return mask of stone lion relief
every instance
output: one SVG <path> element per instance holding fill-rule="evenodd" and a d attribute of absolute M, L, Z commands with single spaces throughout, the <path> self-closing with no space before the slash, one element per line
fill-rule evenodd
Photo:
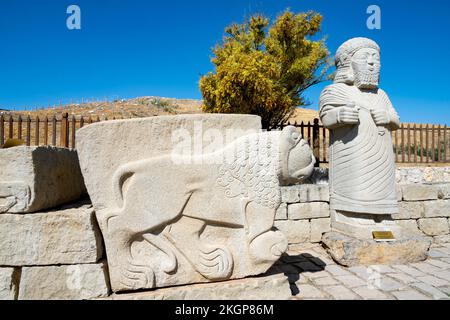
<path fill-rule="evenodd" d="M 283 131 L 259 132 L 242 136 L 222 148 L 211 153 L 195 155 L 189 159 L 182 155 L 165 154 L 125 163 L 117 167 L 107 181 L 114 195 L 114 202 L 109 207 L 99 211 L 97 216 L 105 239 L 113 291 L 122 291 L 169 286 L 180 284 L 217 281 L 264 273 L 287 250 L 287 240 L 281 232 L 273 228 L 275 213 L 281 202 L 280 185 L 300 181 L 312 174 L 315 161 L 310 148 L 294 127 L 287 127 Z"/>

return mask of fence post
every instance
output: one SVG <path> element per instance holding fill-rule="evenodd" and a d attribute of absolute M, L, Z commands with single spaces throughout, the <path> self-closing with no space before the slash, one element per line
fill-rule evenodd
<path fill-rule="evenodd" d="M 2 113 L 0 116 L 0 149 L 4 144 L 4 117 Z"/>
<path fill-rule="evenodd" d="M 60 146 L 64 148 L 68 148 L 69 146 L 69 136 L 68 132 L 69 128 L 68 121 L 68 113 L 64 113 L 62 116 L 61 122 L 60 133 Z"/>
<path fill-rule="evenodd" d="M 40 121 L 39 116 L 36 116 L 35 125 L 35 145 L 38 146 L 39 146 L 40 138 L 39 140 L 40 136 L 39 138 L 40 132 L 39 128 L 40 124 Z"/>
<path fill-rule="evenodd" d="M 76 135 L 75 137 L 76 127 L 76 119 L 75 115 L 72 115 L 71 128 L 71 148 L 74 149 L 75 147 L 75 143 Z"/>
<path fill-rule="evenodd" d="M 28 114 L 26 121 L 27 121 L 26 126 L 26 145 L 29 146 L 31 145 L 31 119 L 29 115 Z"/>
<path fill-rule="evenodd" d="M 49 117 L 45 116 L 44 121 L 44 145 L 48 145 L 48 118 Z"/>
<path fill-rule="evenodd" d="M 320 167 L 320 142 L 319 137 L 320 133 L 319 128 L 319 119 L 315 118 L 314 120 L 313 129 L 313 152 L 316 159 L 316 162 L 315 167 Z"/>
<path fill-rule="evenodd" d="M 13 138 L 14 130 L 13 125 L 14 127 L 13 122 L 13 117 L 14 116 L 10 115 L 8 125 L 9 123 L 9 129 L 8 138 L 11 139 Z"/>
<path fill-rule="evenodd" d="M 22 140 L 22 117 L 23 116 L 19 115 L 18 120 L 18 134 L 17 136 L 19 140 Z"/>

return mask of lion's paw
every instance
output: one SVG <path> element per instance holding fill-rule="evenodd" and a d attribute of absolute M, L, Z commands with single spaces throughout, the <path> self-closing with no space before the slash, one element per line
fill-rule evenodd
<path fill-rule="evenodd" d="M 205 277 L 211 280 L 229 279 L 233 270 L 233 258 L 230 252 L 226 247 L 222 246 L 215 247 L 213 246 L 203 246 L 200 250 L 199 260 L 196 264 L 196 269 Z"/>
<path fill-rule="evenodd" d="M 137 264 L 134 262 L 130 262 L 125 266 L 120 266 L 119 270 L 120 286 L 125 290 L 130 290 L 130 291 L 139 289 L 152 288 L 155 286 L 155 277 L 154 272 L 151 267 L 143 265 Z"/>
<path fill-rule="evenodd" d="M 288 247 L 288 243 L 287 239 L 284 234 L 279 231 L 271 231 L 264 233 L 254 239 L 250 244 L 250 253 L 253 258 L 256 262 L 274 262 L 280 258 L 282 254 L 286 251 Z"/>

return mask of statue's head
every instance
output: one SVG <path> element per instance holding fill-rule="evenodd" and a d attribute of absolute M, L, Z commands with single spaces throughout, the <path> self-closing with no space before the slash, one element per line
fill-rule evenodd
<path fill-rule="evenodd" d="M 280 149 L 281 174 L 280 181 L 282 185 L 290 185 L 298 183 L 311 176 L 316 160 L 309 145 L 303 138 L 301 134 L 293 126 L 289 126 L 284 128 L 281 134 Z"/>
<path fill-rule="evenodd" d="M 380 60 L 380 47 L 373 41 L 366 38 L 354 38 L 347 41 L 338 48 L 336 55 L 336 66 L 337 70 L 335 78 L 335 83 L 345 83 L 350 85 L 354 85 L 361 89 L 374 89 L 378 88 L 380 75 L 380 69 L 381 65 Z"/>

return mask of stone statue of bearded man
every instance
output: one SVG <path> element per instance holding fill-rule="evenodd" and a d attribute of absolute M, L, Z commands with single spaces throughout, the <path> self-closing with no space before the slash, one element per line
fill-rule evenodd
<path fill-rule="evenodd" d="M 395 226 L 390 215 L 398 213 L 395 176 L 395 162 L 390 131 L 398 129 L 400 124 L 398 116 L 385 92 L 378 87 L 380 74 L 380 48 L 374 41 L 364 38 L 354 38 L 344 43 L 338 50 L 336 56 L 337 72 L 333 84 L 325 88 L 320 97 L 320 117 L 324 126 L 330 130 L 330 202 L 333 230 L 359 238 L 372 239 L 372 231 L 391 231 L 395 234 Z"/>

